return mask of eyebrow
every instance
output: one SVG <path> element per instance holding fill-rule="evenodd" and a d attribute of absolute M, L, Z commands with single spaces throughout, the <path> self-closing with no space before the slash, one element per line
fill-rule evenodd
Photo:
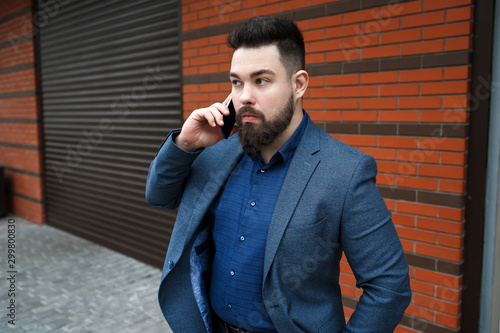
<path fill-rule="evenodd" d="M 275 75 L 275 72 L 269 69 L 264 69 L 251 73 L 250 77 L 253 78 L 259 76 L 263 74 L 266 74 Z M 231 72 L 229 73 L 229 77 L 234 77 L 239 79 L 240 78 L 237 73 Z"/>

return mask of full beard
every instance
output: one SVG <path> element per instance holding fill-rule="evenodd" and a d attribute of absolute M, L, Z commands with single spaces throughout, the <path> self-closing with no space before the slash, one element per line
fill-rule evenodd
<path fill-rule="evenodd" d="M 238 125 L 239 139 L 241 145 L 245 152 L 253 158 L 262 151 L 263 148 L 273 143 L 278 136 L 287 128 L 290 123 L 294 113 L 294 106 L 293 95 L 291 94 L 286 104 L 281 111 L 276 115 L 275 119 L 270 120 L 266 120 L 262 111 L 249 106 L 243 106 L 237 111 L 236 120 Z M 261 124 L 247 123 L 243 123 L 243 114 L 245 113 L 255 115 L 261 120 Z"/>

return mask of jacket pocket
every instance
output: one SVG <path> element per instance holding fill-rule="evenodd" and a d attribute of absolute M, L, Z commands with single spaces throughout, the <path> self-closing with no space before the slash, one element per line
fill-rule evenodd
<path fill-rule="evenodd" d="M 327 323 L 320 327 L 318 331 L 320 333 L 341 333 L 346 324 L 343 318 L 341 319 L 335 317 L 331 319 L 327 322 Z"/>

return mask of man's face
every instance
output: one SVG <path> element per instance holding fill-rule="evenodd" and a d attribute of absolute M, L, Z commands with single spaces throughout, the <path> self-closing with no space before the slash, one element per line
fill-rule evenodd
<path fill-rule="evenodd" d="M 232 82 L 232 98 L 237 114 L 237 120 L 239 131 L 240 141 L 244 149 L 252 155 L 260 152 L 262 148 L 272 143 L 288 126 L 294 113 L 295 103 L 290 79 L 280 59 L 279 52 L 275 45 L 256 48 L 240 48 L 234 52 L 231 65 L 230 78 Z"/>

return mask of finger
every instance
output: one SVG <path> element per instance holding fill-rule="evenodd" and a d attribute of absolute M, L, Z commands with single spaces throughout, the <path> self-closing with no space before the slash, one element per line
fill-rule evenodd
<path fill-rule="evenodd" d="M 227 106 L 221 103 L 216 103 L 211 106 L 217 109 L 218 113 L 220 113 L 220 117 L 221 118 L 217 117 L 217 121 L 220 125 L 221 127 L 224 123 L 223 120 L 223 116 L 226 116 L 230 114 L 230 112 Z M 225 100 L 224 103 L 226 102 Z"/>
<path fill-rule="evenodd" d="M 222 103 L 216 103 L 213 105 L 222 105 L 222 108 L 219 108 L 220 112 L 224 115 L 229 115 L 230 113 L 229 108 L 228 110 L 228 105 L 232 95 L 230 93 Z"/>
<path fill-rule="evenodd" d="M 231 100 L 232 94 L 229 94 L 226 98 L 222 104 L 225 106 L 227 106 L 229 103 L 230 98 Z"/>
<path fill-rule="evenodd" d="M 217 119 L 211 109 L 211 107 L 207 107 L 209 108 L 201 109 L 200 110 L 199 114 L 201 122 L 206 121 L 211 127 L 215 127 L 217 124 Z"/>
<path fill-rule="evenodd" d="M 217 109 L 221 114 L 225 115 L 229 115 L 229 110 L 227 104 L 228 102 L 227 97 L 226 100 L 224 102 L 220 103 L 215 103 L 210 107 L 213 107 Z"/>
<path fill-rule="evenodd" d="M 222 111 L 224 110 L 222 105 L 219 103 L 217 103 L 208 108 L 208 110 L 209 112 L 212 117 L 212 127 L 214 127 L 218 124 L 220 126 L 224 125 Z"/>

